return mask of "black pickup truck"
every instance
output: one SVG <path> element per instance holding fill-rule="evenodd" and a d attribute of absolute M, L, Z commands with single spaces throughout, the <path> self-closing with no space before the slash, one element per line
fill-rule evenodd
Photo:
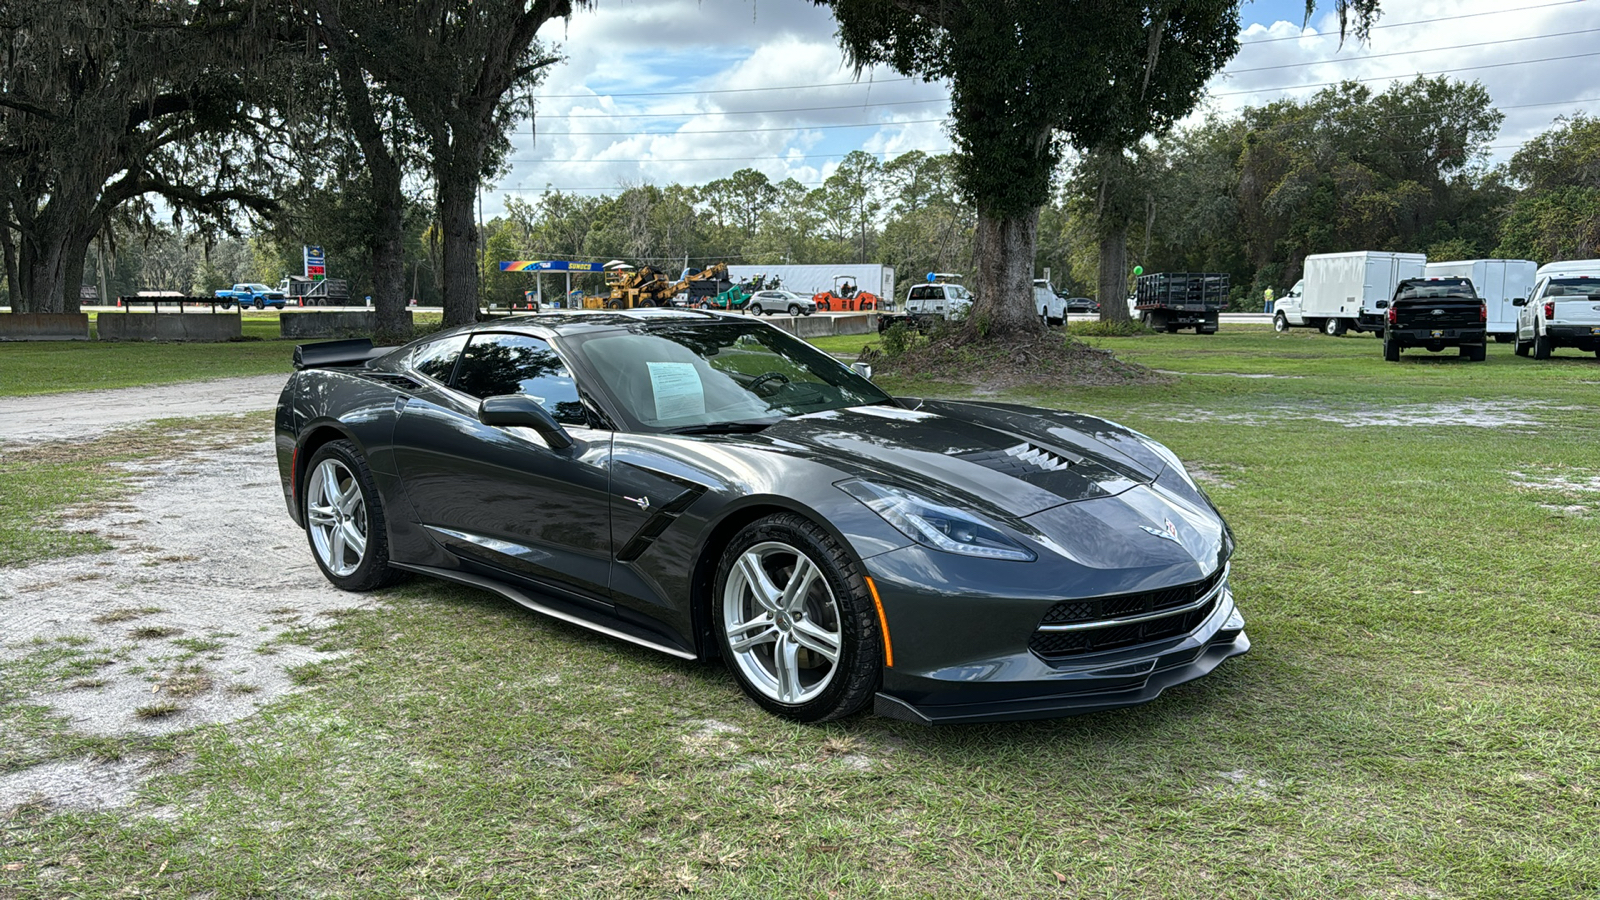
<path fill-rule="evenodd" d="M 1392 299 L 1378 305 L 1386 307 L 1383 341 L 1384 359 L 1398 362 L 1402 348 L 1421 347 L 1437 353 L 1448 347 L 1459 347 L 1461 357 L 1479 362 L 1486 358 L 1487 305 L 1477 295 L 1471 280 L 1461 277 L 1403 279 L 1398 285 Z"/>

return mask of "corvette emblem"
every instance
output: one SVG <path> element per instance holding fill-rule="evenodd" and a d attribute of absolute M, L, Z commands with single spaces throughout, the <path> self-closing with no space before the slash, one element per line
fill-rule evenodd
<path fill-rule="evenodd" d="M 1139 526 L 1142 530 L 1156 537 L 1174 542 L 1178 542 L 1178 535 L 1176 527 L 1170 519 L 1164 520 L 1165 531 L 1149 526 L 1143 525 Z"/>

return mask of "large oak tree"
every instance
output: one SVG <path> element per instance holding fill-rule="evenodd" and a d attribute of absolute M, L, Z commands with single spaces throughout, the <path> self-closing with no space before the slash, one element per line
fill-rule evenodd
<path fill-rule="evenodd" d="M 1039 210 L 1048 201 L 1051 179 L 1067 146 L 1106 156 L 1128 149 L 1145 136 L 1165 130 L 1194 107 L 1206 82 L 1237 52 L 1239 0 L 811 0 L 832 9 L 847 56 L 859 70 L 883 63 L 906 75 L 951 83 L 951 131 L 956 151 L 959 186 L 977 209 L 973 321 L 981 332 L 1000 335 L 1036 328 L 1031 289 Z M 1363 24 L 1376 10 L 1376 0 L 1336 0 L 1342 17 L 1353 12 Z"/>

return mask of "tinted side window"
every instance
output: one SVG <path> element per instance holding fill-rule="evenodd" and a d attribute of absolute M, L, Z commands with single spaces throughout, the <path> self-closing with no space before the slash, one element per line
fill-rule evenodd
<path fill-rule="evenodd" d="M 587 418 L 572 376 L 563 362 L 546 341 L 535 337 L 511 334 L 479 334 L 474 336 L 464 353 L 453 385 L 462 392 L 478 398 L 510 394 L 524 394 L 536 399 L 561 423 L 575 425 L 587 425 Z"/>
<path fill-rule="evenodd" d="M 458 335 L 423 345 L 412 353 L 410 364 L 416 371 L 443 384 L 448 384 L 454 367 L 467 339 L 466 335 Z"/>

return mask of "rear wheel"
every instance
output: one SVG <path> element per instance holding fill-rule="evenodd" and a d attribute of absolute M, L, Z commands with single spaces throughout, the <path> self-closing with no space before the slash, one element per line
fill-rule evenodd
<path fill-rule="evenodd" d="M 1346 329 L 1346 325 L 1344 320 L 1339 318 L 1328 318 L 1324 324 L 1324 332 L 1330 336 L 1340 336 L 1344 334 Z"/>
<path fill-rule="evenodd" d="M 1532 343 L 1532 357 L 1535 359 L 1548 359 L 1551 355 L 1553 349 L 1551 341 L 1548 335 L 1544 334 L 1535 334 Z"/>
<path fill-rule="evenodd" d="M 389 566 L 386 525 L 382 505 L 371 472 L 355 445 L 341 439 L 322 446 L 312 458 L 303 494 L 302 506 L 308 539 L 316 562 L 329 582 L 346 591 L 367 591 L 398 581 L 404 574 Z"/>
<path fill-rule="evenodd" d="M 722 556 L 713 586 L 713 617 L 723 658 L 744 691 L 760 706 L 780 716 L 808 723 L 844 717 L 866 706 L 878 684 L 882 658 L 878 621 L 857 561 L 824 530 L 796 514 L 776 514 L 753 522 L 736 535 Z"/>
<path fill-rule="evenodd" d="M 1464 358 L 1470 361 L 1484 361 L 1486 358 L 1486 345 L 1482 344 L 1476 345 L 1462 345 L 1460 355 Z"/>
<path fill-rule="evenodd" d="M 1287 332 L 1290 326 L 1285 315 L 1281 312 L 1275 315 L 1273 323 L 1275 331 L 1282 333 Z"/>

